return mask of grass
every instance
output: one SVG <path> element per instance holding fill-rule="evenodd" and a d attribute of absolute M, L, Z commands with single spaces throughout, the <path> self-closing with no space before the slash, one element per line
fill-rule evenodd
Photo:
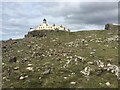
<path fill-rule="evenodd" d="M 9 41 L 10 40 L 3 42 L 3 46 L 7 47 L 2 49 L 3 58 L 2 62 L 6 64 L 2 66 L 3 72 L 3 77 L 5 77 L 8 79 L 3 80 L 3 88 L 13 88 L 11 87 L 20 88 L 39 88 L 43 87 L 48 88 L 96 88 L 116 88 L 118 87 L 116 76 L 114 74 L 107 72 L 103 72 L 101 76 L 96 76 L 94 71 L 89 77 L 83 77 L 85 76 L 79 72 L 84 69 L 87 65 L 88 66 L 87 62 L 101 59 L 101 61 L 105 62 L 106 64 L 108 59 L 112 59 L 111 63 L 117 65 L 117 62 L 118 48 L 114 49 L 116 48 L 118 43 L 117 41 L 105 42 L 105 39 L 110 38 L 115 36 L 119 33 L 118 32 L 114 30 L 101 30 L 97 31 L 93 30 L 94 31 L 89 31 L 69 32 L 51 32 L 46 35 L 48 36 L 42 37 L 31 37 Z M 85 58 L 84 64 L 80 61 L 78 61 L 76 65 L 75 59 L 74 56 L 77 55 Z M 16 63 L 12 63 L 8 62 L 10 56 L 15 56 L 17 57 L 17 61 Z M 73 57 L 70 63 L 64 68 L 62 67 L 66 64 L 67 60 L 71 60 L 65 57 L 70 56 L 72 56 Z M 34 71 L 30 71 L 26 70 L 28 64 L 32 64 Z M 46 75 L 41 74 L 48 68 L 52 69 L 51 70 L 50 74 Z M 19 76 L 24 76 L 27 75 L 29 76 L 23 80 L 19 80 Z M 106 81 L 111 83 L 110 87 L 105 86 Z M 90 52 L 94 51 L 92 50 L 94 49 L 97 51 L 91 56 L 90 57 Z M 70 82 L 76 82 L 76 84 L 71 86 Z M 85 43 L 81 43 L 82 39 L 85 39 L 86 41 Z M 97 68 L 97 66 L 94 65 L 89 67 L 93 67 L 93 69 Z M 14 69 L 17 65 L 19 68 L 18 70 L 14 70 Z M 73 44 L 69 46 L 68 43 L 73 42 Z M 97 40 L 101 41 L 103 42 L 96 42 Z M 32 46 L 29 49 L 28 45 Z M 29 60 L 27 61 L 23 63 L 24 60 Z M 85 44 L 89 44 L 86 47 Z M 65 80 L 64 77 L 68 77 Z M 106 46 L 104 45 L 108 45 L 108 47 Z M 93 38 L 93 41 L 89 41 L 92 40 Z M 41 79 L 38 78 L 41 77 Z M 102 83 L 101 85 L 99 84 Z"/>

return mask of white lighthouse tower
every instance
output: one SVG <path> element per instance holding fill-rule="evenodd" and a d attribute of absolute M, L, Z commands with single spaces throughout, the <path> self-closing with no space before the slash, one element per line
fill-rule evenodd
<path fill-rule="evenodd" d="M 45 23 L 46 25 L 47 21 L 44 17 L 43 22 L 44 23 Z"/>

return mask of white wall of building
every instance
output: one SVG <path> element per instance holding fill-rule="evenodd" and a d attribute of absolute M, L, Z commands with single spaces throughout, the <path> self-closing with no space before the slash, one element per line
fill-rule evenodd
<path fill-rule="evenodd" d="M 43 22 L 42 24 L 33 29 L 30 30 L 56 30 L 56 29 L 64 31 L 70 31 L 67 29 L 63 26 L 56 26 L 55 24 L 55 26 L 47 24 L 47 22 L 45 23 Z"/>

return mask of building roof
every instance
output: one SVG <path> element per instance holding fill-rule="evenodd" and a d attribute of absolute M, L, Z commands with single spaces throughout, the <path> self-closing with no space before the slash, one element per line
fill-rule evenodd
<path fill-rule="evenodd" d="M 45 17 L 43 20 L 44 21 L 46 21 Z"/>

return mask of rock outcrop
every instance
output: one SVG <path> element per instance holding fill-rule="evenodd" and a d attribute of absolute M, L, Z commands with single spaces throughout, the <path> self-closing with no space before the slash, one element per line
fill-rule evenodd
<path fill-rule="evenodd" d="M 68 31 L 64 31 L 56 30 L 57 31 L 51 30 L 40 30 L 42 31 L 38 30 L 36 30 L 28 32 L 28 34 L 24 36 L 27 37 L 44 37 L 53 32 L 66 32 Z"/>
<path fill-rule="evenodd" d="M 105 30 L 119 30 L 120 29 L 120 25 L 107 24 L 105 26 Z"/>

